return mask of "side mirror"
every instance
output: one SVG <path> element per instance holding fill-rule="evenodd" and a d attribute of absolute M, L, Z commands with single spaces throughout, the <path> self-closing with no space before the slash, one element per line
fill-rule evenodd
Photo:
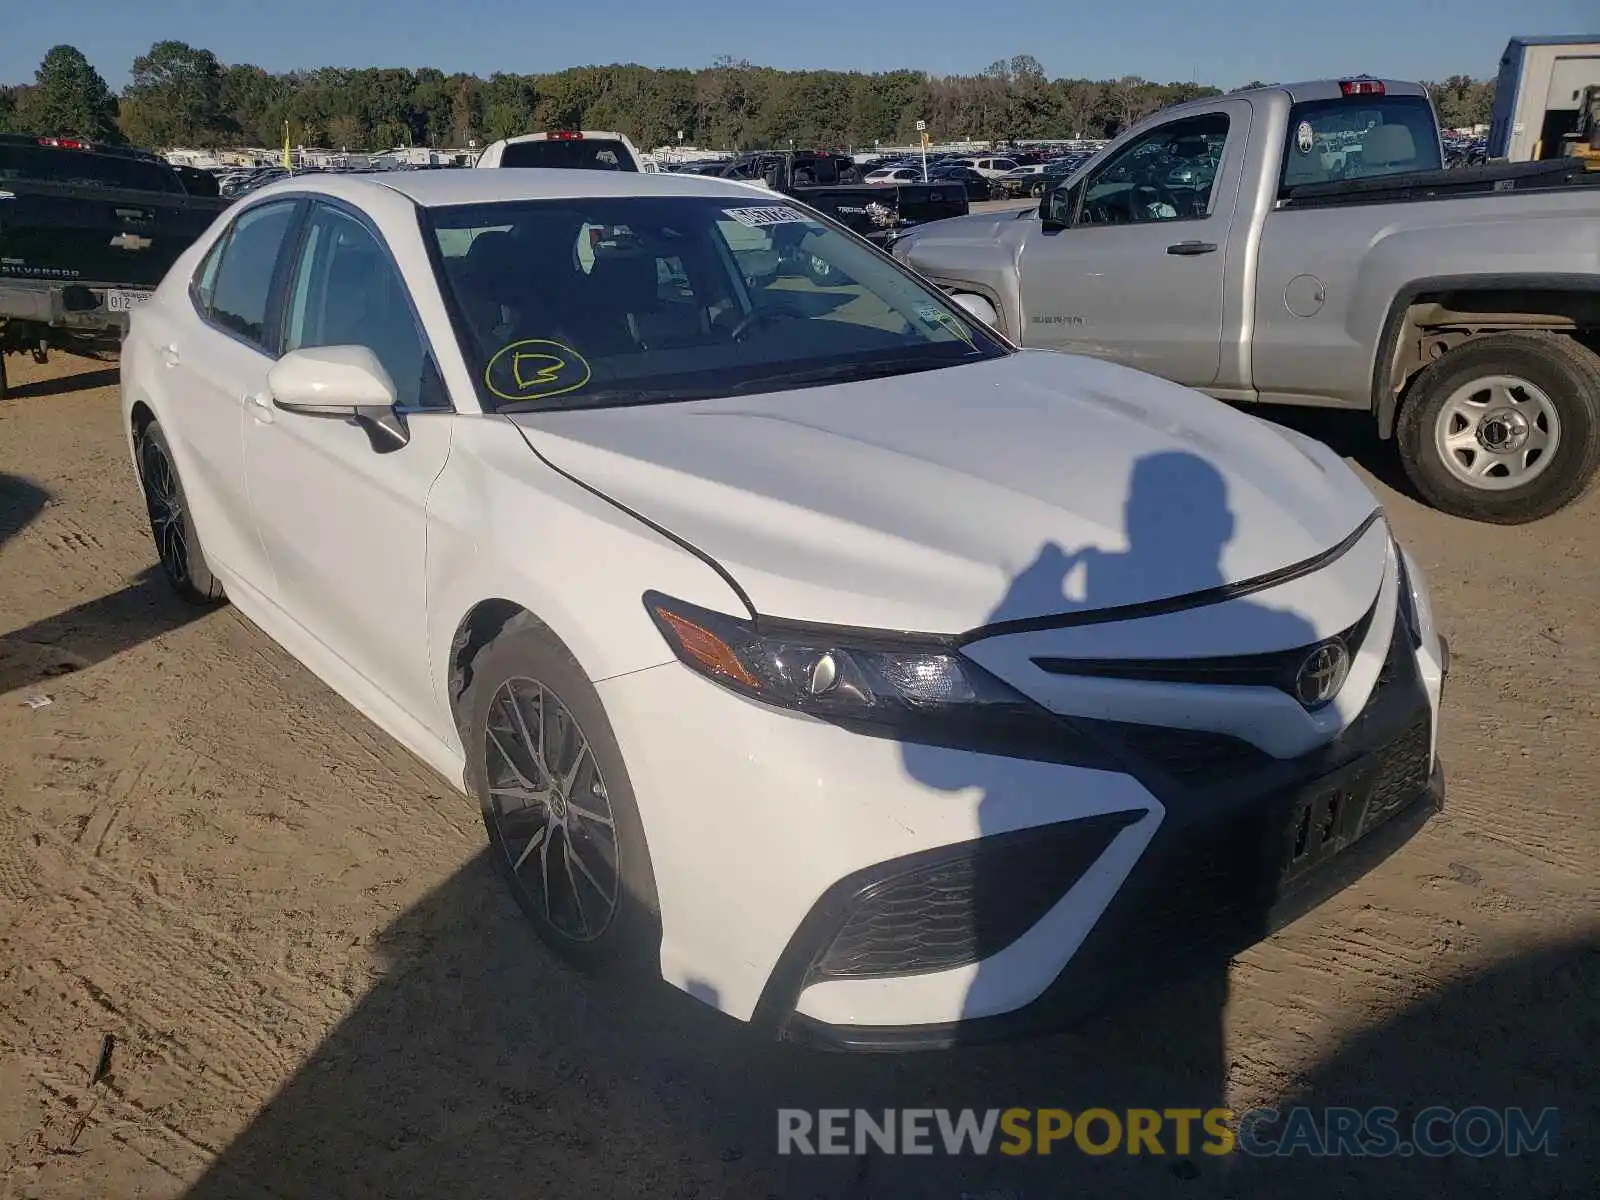
<path fill-rule="evenodd" d="M 959 293 L 950 297 L 955 303 L 980 321 L 992 327 L 997 326 L 998 316 L 992 305 L 985 298 L 969 293 Z"/>
<path fill-rule="evenodd" d="M 391 377 L 372 351 L 365 346 L 349 345 L 300 349 L 284 355 L 269 371 L 267 378 L 274 408 L 301 416 L 340 419 L 362 425 L 376 450 L 396 448 L 409 442 L 409 432 L 402 416 L 395 411 L 397 392 Z"/>
<path fill-rule="evenodd" d="M 1070 227 L 1072 221 L 1076 189 L 1067 187 L 1058 183 L 1048 188 L 1043 195 L 1039 207 L 1039 215 L 1043 228 L 1048 231 L 1062 230 Z"/>

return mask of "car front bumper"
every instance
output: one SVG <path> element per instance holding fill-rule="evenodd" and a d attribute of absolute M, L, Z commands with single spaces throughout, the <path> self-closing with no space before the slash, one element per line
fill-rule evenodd
<path fill-rule="evenodd" d="M 1129 766 L 1125 772 L 908 745 L 861 735 L 739 697 L 674 663 L 597 684 L 629 768 L 649 844 L 662 920 L 661 968 L 665 979 L 729 1014 L 790 1038 L 851 1049 L 932 1046 L 1052 1027 L 1194 963 L 1220 963 L 1363 874 L 1416 831 L 1443 803 L 1443 777 L 1435 758 L 1439 686 L 1424 679 L 1447 651 L 1419 652 L 1397 620 L 1380 682 L 1355 720 L 1333 741 L 1295 759 L 1271 759 L 1234 738 L 1104 724 Z M 973 953 L 950 966 L 956 942 Z"/>

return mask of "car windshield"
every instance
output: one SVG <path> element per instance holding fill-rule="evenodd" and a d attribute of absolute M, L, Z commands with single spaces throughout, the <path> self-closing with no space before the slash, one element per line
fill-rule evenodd
<path fill-rule="evenodd" d="M 733 196 L 576 198 L 443 207 L 425 211 L 443 289 L 452 300 L 457 333 L 486 409 L 549 410 L 698 399 L 880 377 L 970 363 L 1009 353 L 1009 348 L 982 325 L 860 239 L 791 203 Z"/>
<path fill-rule="evenodd" d="M 504 147 L 500 163 L 503 168 L 517 167 L 602 170 L 636 172 L 638 167 L 625 144 L 615 139 L 595 138 L 574 138 L 511 142 Z"/>

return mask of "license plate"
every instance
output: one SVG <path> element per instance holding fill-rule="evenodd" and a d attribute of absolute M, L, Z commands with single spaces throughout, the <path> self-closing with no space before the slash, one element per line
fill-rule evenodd
<path fill-rule="evenodd" d="M 109 289 L 106 294 L 106 308 L 112 312 L 129 312 L 145 302 L 150 296 L 150 292 L 116 289 Z"/>

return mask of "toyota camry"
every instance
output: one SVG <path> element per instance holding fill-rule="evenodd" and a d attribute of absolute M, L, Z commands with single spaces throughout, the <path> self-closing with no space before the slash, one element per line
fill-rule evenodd
<path fill-rule="evenodd" d="M 297 177 L 263 188 L 222 215 L 133 316 L 122 362 L 125 428 L 164 574 L 193 603 L 230 602 L 388 733 L 477 799 L 495 860 L 534 927 L 554 951 L 590 969 L 646 969 L 731 1015 L 790 1037 L 849 1047 L 926 1045 L 1054 1023 L 1187 961 L 1220 961 L 1330 895 L 1406 840 L 1443 802 L 1435 736 L 1447 656 L 1421 575 L 1360 480 L 1324 446 L 1154 377 L 1099 361 L 1018 349 L 913 273 L 814 211 L 743 183 L 684 176 L 515 170 Z"/>

